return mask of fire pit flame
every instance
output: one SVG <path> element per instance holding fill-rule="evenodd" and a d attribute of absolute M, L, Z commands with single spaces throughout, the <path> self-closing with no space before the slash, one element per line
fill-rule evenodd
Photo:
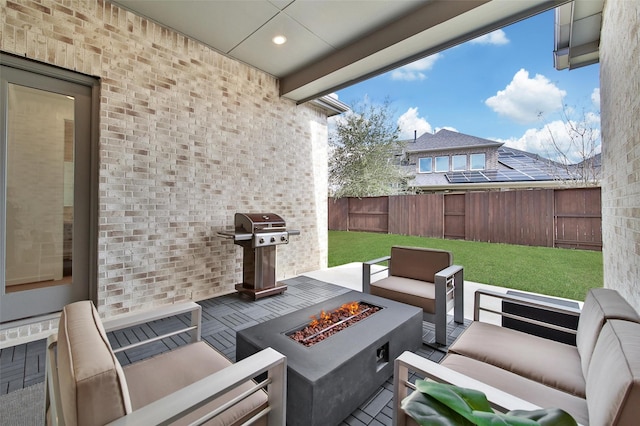
<path fill-rule="evenodd" d="M 323 311 L 317 316 L 311 316 L 311 322 L 302 328 L 287 335 L 305 346 L 310 346 L 318 342 L 323 340 L 356 322 L 378 311 L 383 308 L 365 303 L 354 302 L 344 304 L 338 308 L 330 312 Z"/>

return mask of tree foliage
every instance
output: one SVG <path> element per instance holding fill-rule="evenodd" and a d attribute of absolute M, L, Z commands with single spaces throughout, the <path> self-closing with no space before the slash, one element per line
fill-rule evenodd
<path fill-rule="evenodd" d="M 330 151 L 329 158 L 329 184 L 331 195 L 337 198 L 344 197 L 358 197 L 392 195 L 402 191 L 406 186 L 407 177 L 396 159 L 402 152 L 403 144 L 398 139 L 399 127 L 395 124 L 388 100 L 379 105 L 364 101 L 354 106 L 351 111 L 338 119 L 329 138 Z"/>

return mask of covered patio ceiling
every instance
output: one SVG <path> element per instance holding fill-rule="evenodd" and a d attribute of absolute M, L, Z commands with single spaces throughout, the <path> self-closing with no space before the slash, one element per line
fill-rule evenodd
<path fill-rule="evenodd" d="M 119 5 L 206 44 L 222 53 L 277 77 L 280 83 L 280 95 L 300 103 L 311 100 L 409 63 L 538 13 L 565 4 L 568 0 L 255 0 L 111 0 Z M 288 41 L 278 46 L 271 41 L 278 35 L 284 35 Z"/>

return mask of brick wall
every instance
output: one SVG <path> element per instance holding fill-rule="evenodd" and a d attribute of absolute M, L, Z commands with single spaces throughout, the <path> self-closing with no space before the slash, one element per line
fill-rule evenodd
<path fill-rule="evenodd" d="M 603 246 L 605 287 L 615 288 L 640 311 L 640 119 L 640 4 L 636 1 L 609 0 L 605 2 L 600 49 L 600 68 L 603 165 L 602 193 L 603 213 Z"/>
<path fill-rule="evenodd" d="M 327 138 L 326 115 L 318 109 L 278 97 L 278 81 L 271 76 L 215 52 L 208 47 L 104 1 L 80 0 L 0 0 L 2 15 L 1 50 L 100 78 L 99 173 L 98 309 L 105 317 L 186 299 L 198 300 L 231 291 L 241 279 L 241 248 L 216 236 L 216 231 L 232 226 L 235 211 L 269 211 L 282 215 L 290 227 L 301 230 L 301 236 L 292 237 L 289 245 L 278 247 L 277 279 L 327 266 L 326 200 Z"/>

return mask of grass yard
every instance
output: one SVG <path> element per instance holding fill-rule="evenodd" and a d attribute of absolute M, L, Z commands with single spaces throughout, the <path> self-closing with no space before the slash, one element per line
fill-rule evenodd
<path fill-rule="evenodd" d="M 562 249 L 455 240 L 450 240 L 408 236 L 360 232 L 329 231 L 329 267 L 352 262 L 360 262 L 381 257 L 389 254 L 391 246 L 396 245 L 427 247 L 452 251 L 455 263 L 464 266 L 465 280 L 578 300 L 584 300 L 588 289 L 603 286 L 603 270 L 602 253 L 594 251 Z"/>

